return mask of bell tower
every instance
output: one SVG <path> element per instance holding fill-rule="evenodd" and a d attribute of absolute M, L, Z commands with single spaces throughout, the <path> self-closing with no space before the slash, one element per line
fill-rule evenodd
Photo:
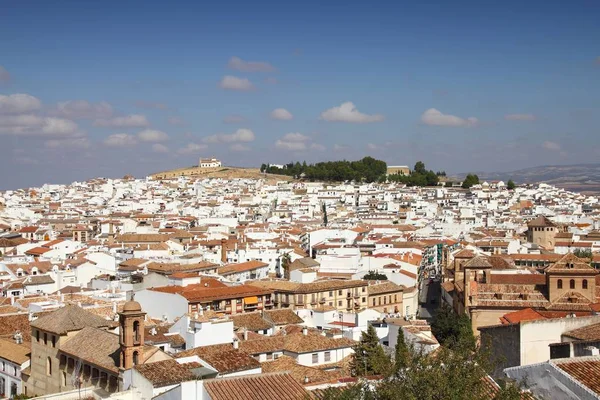
<path fill-rule="evenodd" d="M 119 367 L 123 369 L 130 369 L 135 365 L 144 363 L 144 355 L 143 351 L 144 343 L 144 322 L 146 313 L 142 311 L 141 306 L 138 302 L 132 300 L 125 303 L 123 311 L 119 313 L 120 337 L 120 363 Z"/>

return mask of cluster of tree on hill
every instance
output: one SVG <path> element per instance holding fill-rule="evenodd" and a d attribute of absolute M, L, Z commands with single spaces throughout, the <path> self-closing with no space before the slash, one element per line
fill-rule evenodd
<path fill-rule="evenodd" d="M 387 176 L 387 181 L 392 182 L 397 182 L 406 184 L 408 186 L 438 186 L 440 176 L 445 176 L 445 172 L 435 172 L 431 170 L 427 170 L 424 163 L 422 161 L 418 161 L 415 165 L 413 170 L 410 175 L 405 175 L 400 173 Z"/>
<path fill-rule="evenodd" d="M 402 328 L 399 332 L 393 356 L 388 355 L 380 344 L 375 329 L 371 326 L 362 335 L 360 340 L 355 347 L 351 362 L 351 369 L 354 376 L 379 377 L 373 385 L 359 380 L 358 383 L 344 388 L 334 387 L 325 390 L 321 399 L 328 400 L 348 400 L 353 399 L 376 400 L 398 400 L 402 399 L 417 400 L 443 399 L 470 400 L 520 400 L 522 395 L 519 387 L 515 385 L 501 385 L 500 389 L 493 387 L 487 377 L 489 372 L 493 369 L 484 350 L 478 346 L 472 331 L 470 319 L 465 315 L 458 316 L 450 308 L 441 308 L 437 314 L 432 325 L 432 331 L 442 346 L 432 353 L 427 354 L 406 341 Z"/>
<path fill-rule="evenodd" d="M 383 161 L 375 159 L 371 157 L 365 157 L 357 161 L 331 161 L 312 164 L 293 162 L 280 166 L 264 164 L 261 165 L 260 171 L 266 173 L 300 177 L 313 181 L 317 180 L 326 181 L 354 181 L 359 182 L 363 181 L 368 182 L 396 182 L 403 183 L 409 186 L 437 186 L 440 178 L 446 176 L 445 171 L 441 171 L 435 172 L 431 170 L 427 170 L 424 163 L 420 161 L 416 163 L 412 172 L 407 175 L 399 173 L 387 175 L 387 164 Z"/>
<path fill-rule="evenodd" d="M 261 172 L 298 177 L 302 177 L 312 181 L 316 180 L 325 181 L 358 181 L 375 182 L 387 174 L 387 164 L 383 161 L 375 159 L 371 157 L 366 157 L 357 161 L 335 161 L 321 162 L 313 164 L 294 162 L 284 165 L 284 169 L 277 166 L 261 164 Z"/>

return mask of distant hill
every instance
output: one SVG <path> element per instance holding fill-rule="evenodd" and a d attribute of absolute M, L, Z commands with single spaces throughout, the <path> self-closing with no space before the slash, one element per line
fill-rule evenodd
<path fill-rule="evenodd" d="M 480 180 L 501 180 L 505 181 L 512 179 L 516 184 L 525 183 L 536 183 L 543 182 L 574 191 L 585 193 L 592 193 L 596 194 L 600 193 L 600 164 L 577 164 L 575 165 L 556 165 L 542 166 L 523 169 L 510 172 L 474 172 L 479 176 Z M 456 174 L 457 178 L 464 178 L 466 173 Z"/>

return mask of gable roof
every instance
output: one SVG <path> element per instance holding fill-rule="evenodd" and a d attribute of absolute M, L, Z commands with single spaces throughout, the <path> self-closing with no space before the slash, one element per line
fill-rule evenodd
<path fill-rule="evenodd" d="M 557 225 L 545 216 L 542 215 L 528 222 L 527 226 L 530 227 L 556 227 Z"/>
<path fill-rule="evenodd" d="M 191 356 L 197 356 L 206 362 L 221 374 L 226 374 L 260 368 L 260 363 L 246 352 L 238 349 L 234 349 L 231 344 L 221 344 L 199 347 L 177 353 L 175 357 L 177 358 Z"/>
<path fill-rule="evenodd" d="M 0 339 L 0 358 L 2 358 L 20 365 L 24 363 L 29 360 L 29 356 L 30 350 L 29 346 L 22 345 L 8 340 Z"/>
<path fill-rule="evenodd" d="M 134 367 L 136 371 L 140 373 L 145 378 L 152 383 L 154 388 L 157 388 L 177 384 L 183 382 L 197 379 L 195 374 L 190 369 L 199 366 L 197 363 L 191 363 L 188 365 L 178 363 L 175 359 L 170 359 L 144 364 L 139 364 Z"/>
<path fill-rule="evenodd" d="M 277 373 L 253 375 L 247 376 L 206 380 L 204 386 L 212 400 L 246 400 L 250 399 L 273 400 L 302 400 L 308 398 L 309 394 L 300 383 L 295 380 L 289 373 Z"/>
<path fill-rule="evenodd" d="M 565 274 L 583 274 L 596 275 L 597 271 L 585 260 L 579 258 L 572 253 L 568 253 L 559 260 L 545 270 L 546 273 Z"/>
<path fill-rule="evenodd" d="M 60 347 L 60 352 L 62 352 L 78 358 L 84 361 L 114 372 L 118 372 L 120 352 L 119 336 L 113 333 L 92 327 L 86 327 Z"/>
<path fill-rule="evenodd" d="M 111 321 L 105 319 L 92 313 L 87 311 L 80 307 L 75 305 L 66 305 L 66 306 L 45 315 L 31 322 L 31 327 L 61 335 L 73 331 L 78 331 L 88 327 L 100 328 L 103 327 L 108 327 L 112 325 Z"/>

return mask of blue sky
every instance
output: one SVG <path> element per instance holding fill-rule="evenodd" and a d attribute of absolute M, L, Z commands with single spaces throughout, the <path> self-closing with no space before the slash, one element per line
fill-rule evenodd
<path fill-rule="evenodd" d="M 246 166 L 302 160 L 358 159 L 368 154 L 394 164 L 411 164 L 422 159 L 430 168 L 455 172 L 509 170 L 538 165 L 595 162 L 600 159 L 600 3 L 596 1 L 529 1 L 494 2 L 469 1 L 439 2 L 265 2 L 194 2 L 130 1 L 124 2 L 38 1 L 5 3 L 0 14 L 0 163 L 0 188 L 13 188 L 103 176 L 143 175 L 161 170 L 191 165 L 201 156 L 218 156 L 226 165 Z"/>

